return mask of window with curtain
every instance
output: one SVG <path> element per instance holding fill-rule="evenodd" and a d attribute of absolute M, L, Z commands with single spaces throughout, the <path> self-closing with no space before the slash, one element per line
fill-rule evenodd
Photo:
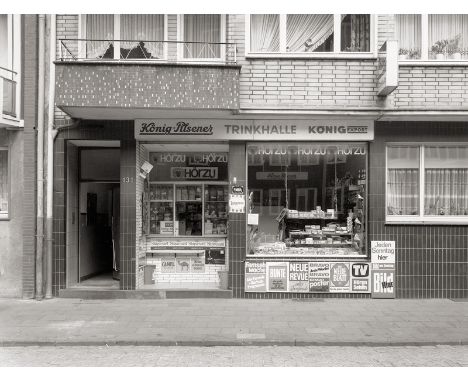
<path fill-rule="evenodd" d="M 2 13 L 0 16 L 0 67 L 9 68 L 8 55 L 9 48 L 8 33 L 8 15 Z"/>
<path fill-rule="evenodd" d="M 421 15 L 415 14 L 395 14 L 396 34 L 396 39 L 398 40 L 399 48 L 399 54 L 407 59 L 417 59 L 421 58 Z"/>
<path fill-rule="evenodd" d="M 255 15 L 251 15 L 250 20 L 250 48 L 252 52 L 279 52 L 279 15 L 275 14 L 257 14 Z"/>
<path fill-rule="evenodd" d="M 126 59 L 150 59 L 163 58 L 164 54 L 164 15 L 153 15 L 141 14 L 125 15 L 120 15 L 120 37 L 122 41 L 120 44 L 121 58 Z M 132 41 L 124 41 L 126 40 L 134 40 Z"/>
<path fill-rule="evenodd" d="M 221 58 L 221 53 L 220 45 L 221 39 L 221 15 L 217 14 L 196 14 L 192 15 L 186 14 L 183 18 L 183 38 L 184 44 L 183 53 L 183 57 L 189 59 L 204 59 Z"/>
<path fill-rule="evenodd" d="M 286 36 L 287 52 L 329 52 L 333 51 L 333 33 L 334 19 L 333 15 L 327 14 L 295 14 L 291 15 L 287 15 L 286 28 Z"/>
<path fill-rule="evenodd" d="M 114 58 L 114 15 L 96 14 L 88 14 L 86 17 L 86 58 L 106 58 L 110 59 Z M 89 41 L 91 40 L 97 40 L 95 41 Z"/>
<path fill-rule="evenodd" d="M 419 148 L 412 146 L 394 146 L 387 149 L 387 215 L 419 215 Z"/>
<path fill-rule="evenodd" d="M 447 58 L 459 58 L 468 59 L 468 15 L 458 14 L 441 14 L 437 15 L 428 15 L 428 36 L 429 58 L 438 58 L 437 55 L 443 55 Z"/>
<path fill-rule="evenodd" d="M 370 52 L 370 14 L 348 14 L 341 16 L 341 52 Z"/>
<path fill-rule="evenodd" d="M 427 215 L 447 216 L 468 215 L 468 147 L 464 146 L 449 147 L 437 146 L 426 146 L 424 153 L 424 170 L 425 174 L 424 197 L 424 213 Z"/>
<path fill-rule="evenodd" d="M 468 145 L 444 145 L 428 144 L 426 145 L 396 145 L 387 147 L 387 216 L 390 221 L 393 215 L 407 216 L 416 215 L 417 219 L 447 220 L 459 221 L 455 218 L 463 216 L 464 220 L 468 214 Z M 419 209 L 420 201 L 423 201 L 423 211 Z"/>
<path fill-rule="evenodd" d="M 1 217 L 5 218 L 8 217 L 9 205 L 9 187 L 8 164 L 8 150 L 0 148 L 0 219 Z"/>

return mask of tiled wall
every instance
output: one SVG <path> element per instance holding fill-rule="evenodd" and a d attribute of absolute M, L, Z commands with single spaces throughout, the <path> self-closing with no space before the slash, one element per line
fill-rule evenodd
<path fill-rule="evenodd" d="M 54 148 L 54 210 L 53 233 L 53 283 L 52 287 L 54 296 L 58 294 L 59 289 L 65 288 L 66 267 L 66 229 L 65 225 L 66 219 L 65 203 L 66 193 L 66 162 L 65 141 L 71 139 L 98 140 L 120 140 L 121 144 L 120 151 L 121 158 L 120 169 L 121 178 L 129 178 L 129 182 L 121 182 L 120 195 L 120 262 L 121 268 L 120 289 L 135 289 L 135 272 L 136 214 L 135 186 L 136 166 L 136 147 L 132 122 L 112 121 L 85 121 L 75 128 L 65 129 L 57 135 Z"/>
<path fill-rule="evenodd" d="M 136 144 L 136 172 L 135 170 L 136 187 L 135 199 L 136 205 L 136 219 L 135 224 L 136 232 L 135 230 L 136 238 L 136 275 L 136 289 L 142 288 L 144 280 L 144 274 L 140 271 L 138 273 L 139 266 L 138 259 L 146 257 L 146 236 L 142 232 L 142 194 L 144 191 L 144 186 L 145 180 L 138 175 L 142 164 L 148 159 L 148 153 L 146 148 L 140 144 Z"/>
<path fill-rule="evenodd" d="M 394 240 L 396 244 L 396 294 L 398 298 L 459 298 L 468 297 L 468 226 L 418 225 L 385 225 L 385 142 L 468 142 L 467 123 L 434 123 L 422 122 L 418 123 L 376 122 L 375 140 L 370 144 L 369 162 L 369 240 Z"/>

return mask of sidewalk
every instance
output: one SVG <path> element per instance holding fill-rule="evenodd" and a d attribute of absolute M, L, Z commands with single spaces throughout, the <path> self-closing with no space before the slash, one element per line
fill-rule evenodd
<path fill-rule="evenodd" d="M 0 299 L 0 346 L 45 345 L 195 345 L 366 345 L 376 346 L 389 345 L 468 345 L 468 302 L 445 300 L 379 300 L 355 299 L 278 300 L 205 299 L 161 300 L 89 300 L 57 299 L 40 301 Z"/>

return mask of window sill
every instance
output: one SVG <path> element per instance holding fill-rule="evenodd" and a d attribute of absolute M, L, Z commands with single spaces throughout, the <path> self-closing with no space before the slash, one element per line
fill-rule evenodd
<path fill-rule="evenodd" d="M 448 225 L 446 226 L 453 225 L 468 225 L 468 216 L 458 219 L 447 219 L 443 220 L 429 219 L 421 219 L 423 220 L 415 219 L 411 220 L 407 219 L 403 220 L 386 220 L 384 225 Z"/>
<path fill-rule="evenodd" d="M 273 53 L 259 52 L 261 53 L 246 53 L 245 58 L 248 59 L 293 59 L 316 60 L 336 59 L 339 60 L 376 60 L 377 56 L 371 52 L 367 53 L 335 53 L 333 52 L 327 53 Z"/>
<path fill-rule="evenodd" d="M 399 66 L 468 66 L 468 60 L 450 60 L 446 59 L 448 60 L 399 60 L 398 62 Z"/>

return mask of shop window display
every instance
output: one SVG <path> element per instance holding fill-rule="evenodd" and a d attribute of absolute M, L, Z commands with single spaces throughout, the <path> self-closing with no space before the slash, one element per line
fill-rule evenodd
<path fill-rule="evenodd" d="M 247 149 L 248 166 L 249 212 L 258 218 L 258 224 L 249 225 L 248 256 L 345 257 L 366 257 L 366 197 L 367 145 L 358 143 L 322 144 L 250 144 Z"/>

